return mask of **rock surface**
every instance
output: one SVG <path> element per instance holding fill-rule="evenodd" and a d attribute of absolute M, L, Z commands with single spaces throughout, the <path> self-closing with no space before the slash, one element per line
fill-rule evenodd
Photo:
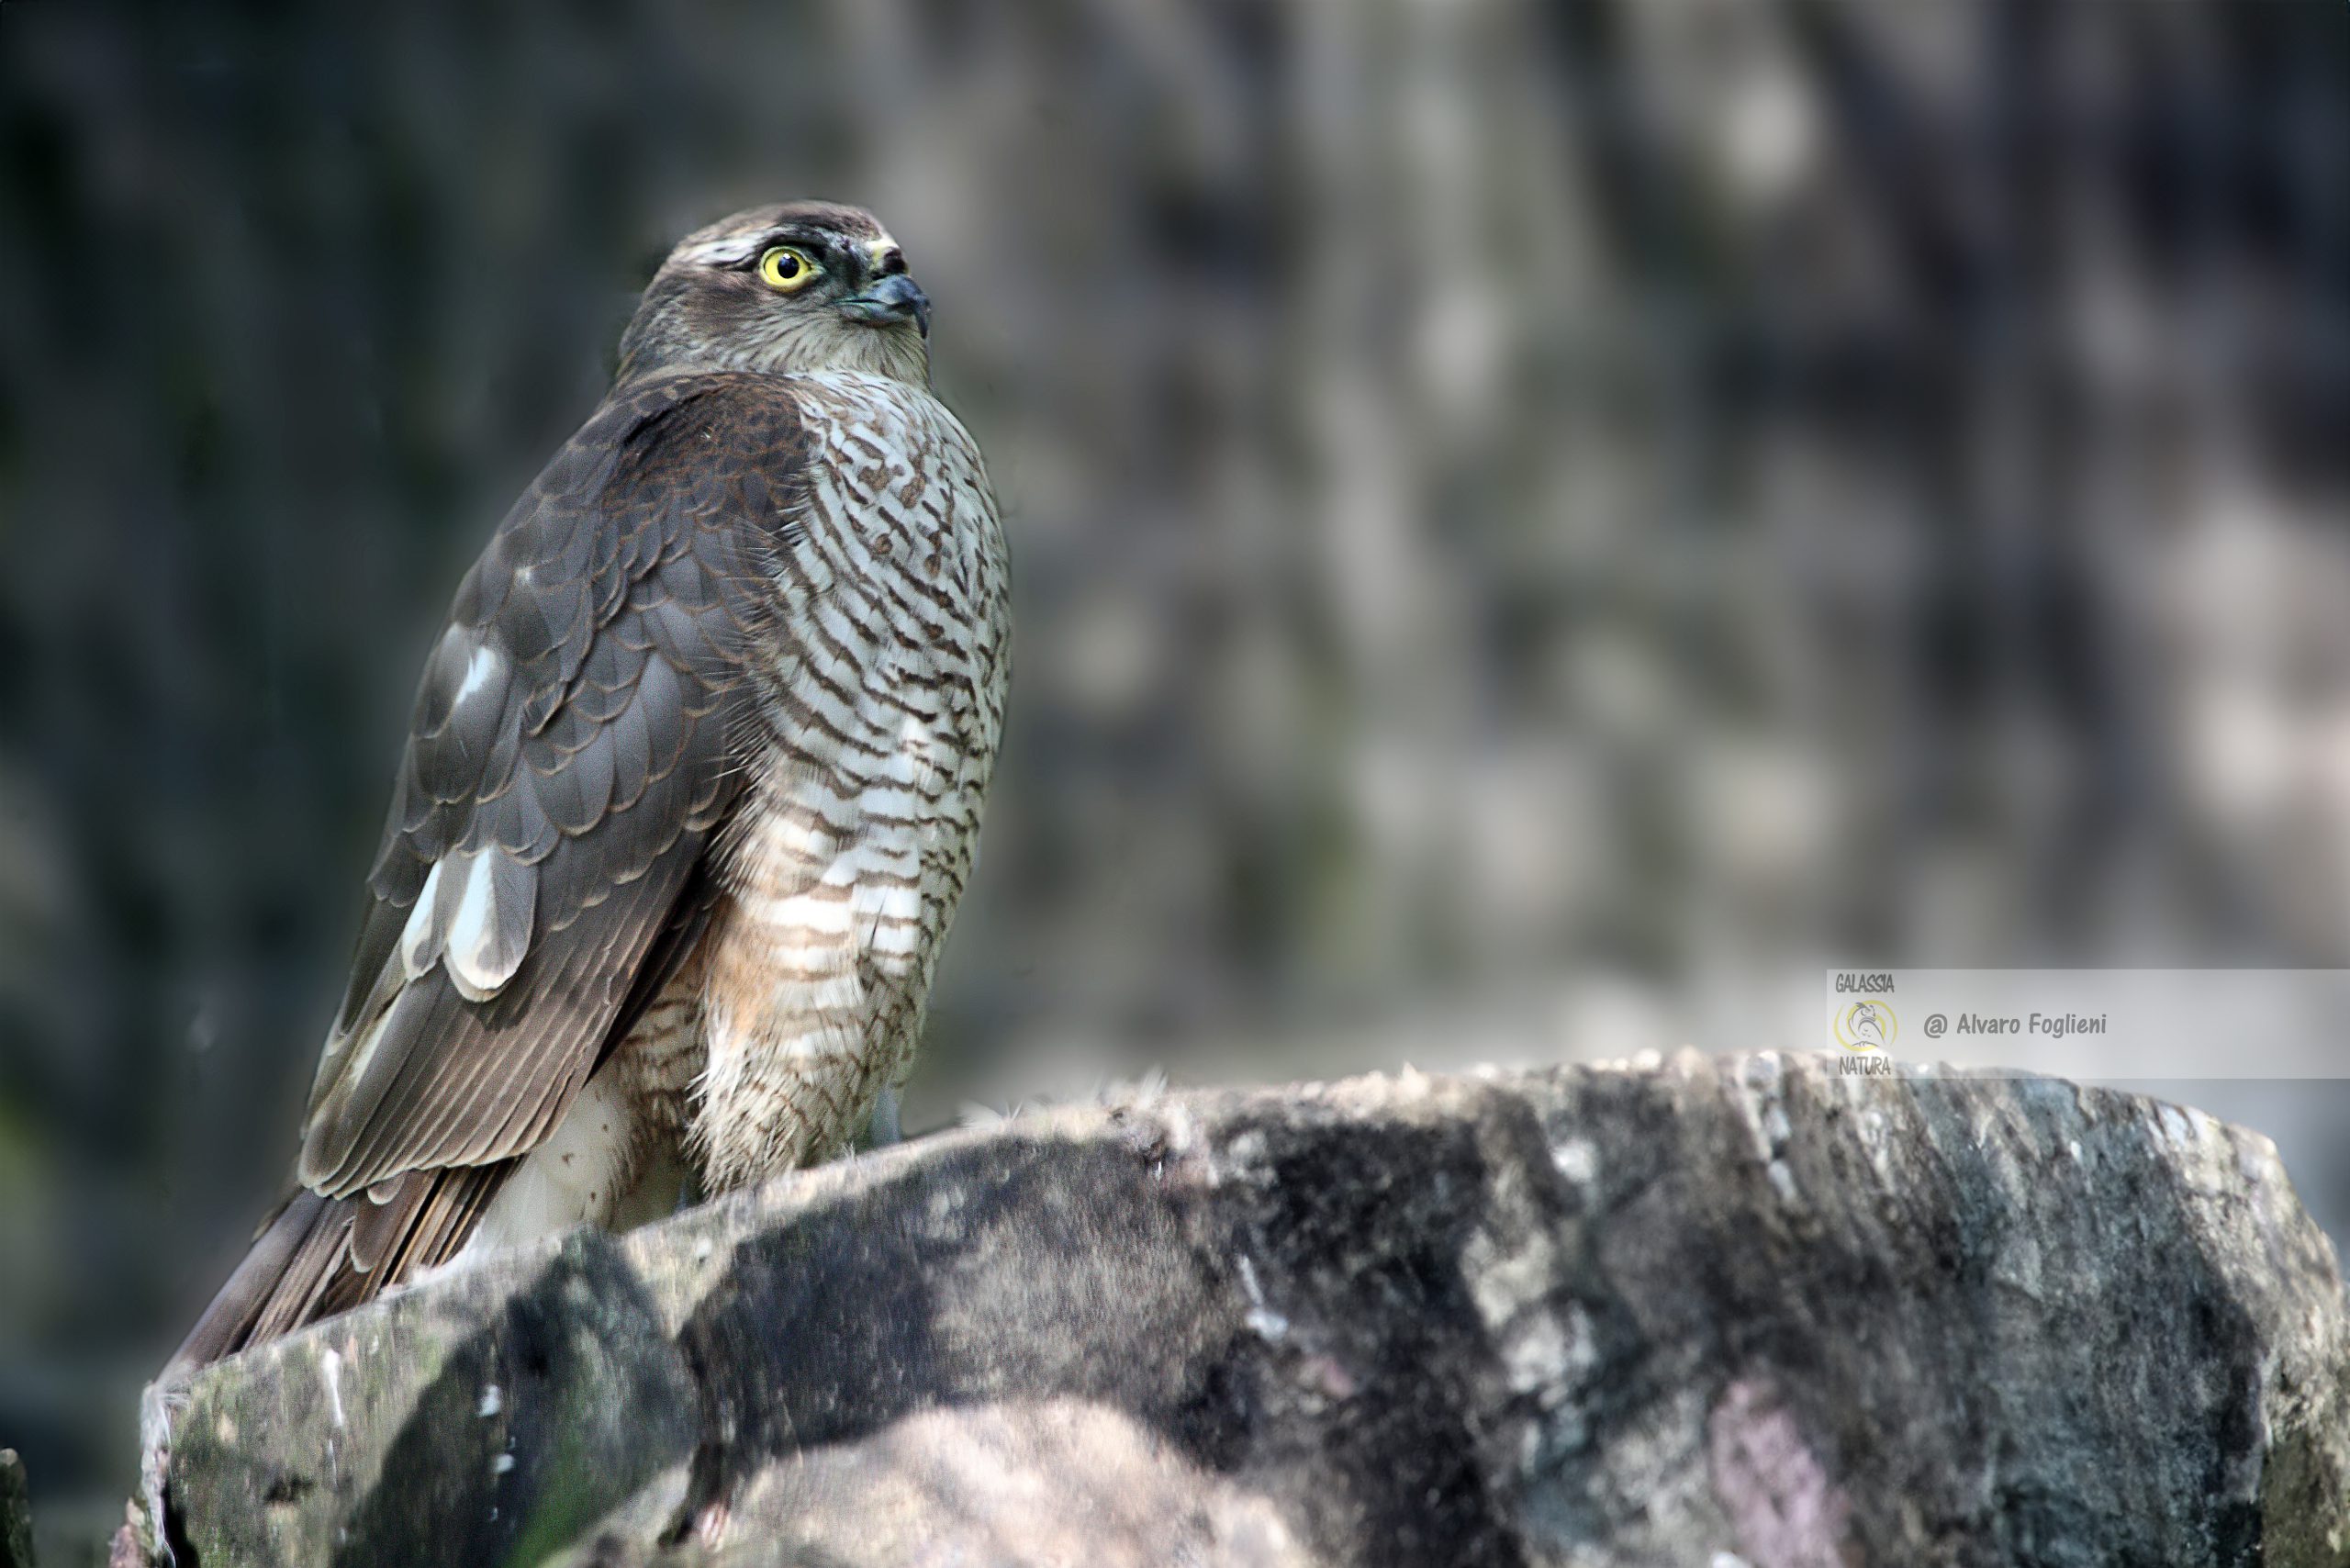
<path fill-rule="evenodd" d="M 13 1449 L 0 1449 L 0 1568 L 34 1568 L 28 1482 L 20 1458 Z"/>
<path fill-rule="evenodd" d="M 588 1233 L 441 1280 L 206 1372 L 173 1397 L 172 1441 L 150 1454 L 182 1564 L 961 1565 L 1744 1564 L 2339 1564 L 2350 1562 L 2350 1316 L 2337 1264 L 2263 1138 L 2159 1103 L 2037 1079 L 1841 1077 L 1824 1061 L 1768 1056 L 1449 1080 L 1408 1076 L 1282 1091 L 1182 1093 L 1124 1110 L 1047 1113 L 815 1170 L 621 1238 Z"/>

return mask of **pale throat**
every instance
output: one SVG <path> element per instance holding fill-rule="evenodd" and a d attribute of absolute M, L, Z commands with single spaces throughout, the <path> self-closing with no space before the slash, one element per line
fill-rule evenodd
<path fill-rule="evenodd" d="M 878 326 L 845 319 L 826 308 L 750 322 L 730 321 L 718 330 L 709 330 L 677 304 L 666 302 L 642 317 L 624 337 L 617 381 L 654 375 L 717 371 L 749 371 L 768 374 L 841 372 L 875 375 L 926 389 L 931 383 L 926 340 L 912 324 Z"/>
<path fill-rule="evenodd" d="M 878 375 L 927 387 L 930 380 L 926 345 L 919 332 L 910 328 L 878 328 L 859 323 L 816 318 L 785 321 L 740 346 L 739 368 L 773 373 L 845 372 Z"/>

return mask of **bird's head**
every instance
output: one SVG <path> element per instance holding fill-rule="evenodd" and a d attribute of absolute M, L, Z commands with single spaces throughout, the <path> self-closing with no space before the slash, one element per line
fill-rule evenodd
<path fill-rule="evenodd" d="M 774 372 L 852 371 L 885 375 L 921 385 L 928 381 L 929 301 L 907 271 L 902 250 L 873 217 L 860 208 L 813 201 L 752 208 L 699 230 L 677 244 L 650 284 L 621 341 L 619 375 L 623 380 L 672 371 L 729 369 Z"/>

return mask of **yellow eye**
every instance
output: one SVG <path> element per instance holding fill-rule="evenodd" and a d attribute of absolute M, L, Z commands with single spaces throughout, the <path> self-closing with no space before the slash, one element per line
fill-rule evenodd
<path fill-rule="evenodd" d="M 797 291 L 814 279 L 820 272 L 813 261 L 805 252 L 791 246 L 776 246 L 768 249 L 760 257 L 757 269 L 760 276 L 769 286 L 787 293 Z"/>

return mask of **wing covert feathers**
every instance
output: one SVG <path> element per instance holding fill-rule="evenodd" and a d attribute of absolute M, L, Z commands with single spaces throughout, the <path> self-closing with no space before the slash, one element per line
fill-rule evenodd
<path fill-rule="evenodd" d="M 298 1170 L 307 1187 L 341 1200 L 410 1171 L 504 1161 L 545 1138 L 595 1065 L 704 851 L 739 793 L 749 695 L 744 665 L 763 622 L 768 554 L 806 492 L 806 447 L 794 398 L 768 377 L 722 375 L 674 377 L 619 391 L 555 457 L 509 514 L 463 585 L 421 680 L 346 993 L 315 1081 Z"/>
<path fill-rule="evenodd" d="M 520 1156 L 548 1137 L 605 1053 L 691 949 L 709 920 L 711 882 L 699 868 L 741 790 L 751 701 L 748 661 L 769 613 L 762 588 L 807 496 L 807 445 L 790 391 L 756 375 L 670 376 L 617 390 L 554 458 L 509 513 L 461 587 L 420 681 L 348 984 L 314 1081 L 294 1192 L 173 1358 L 197 1365 L 355 1305 L 460 1251 Z"/>

